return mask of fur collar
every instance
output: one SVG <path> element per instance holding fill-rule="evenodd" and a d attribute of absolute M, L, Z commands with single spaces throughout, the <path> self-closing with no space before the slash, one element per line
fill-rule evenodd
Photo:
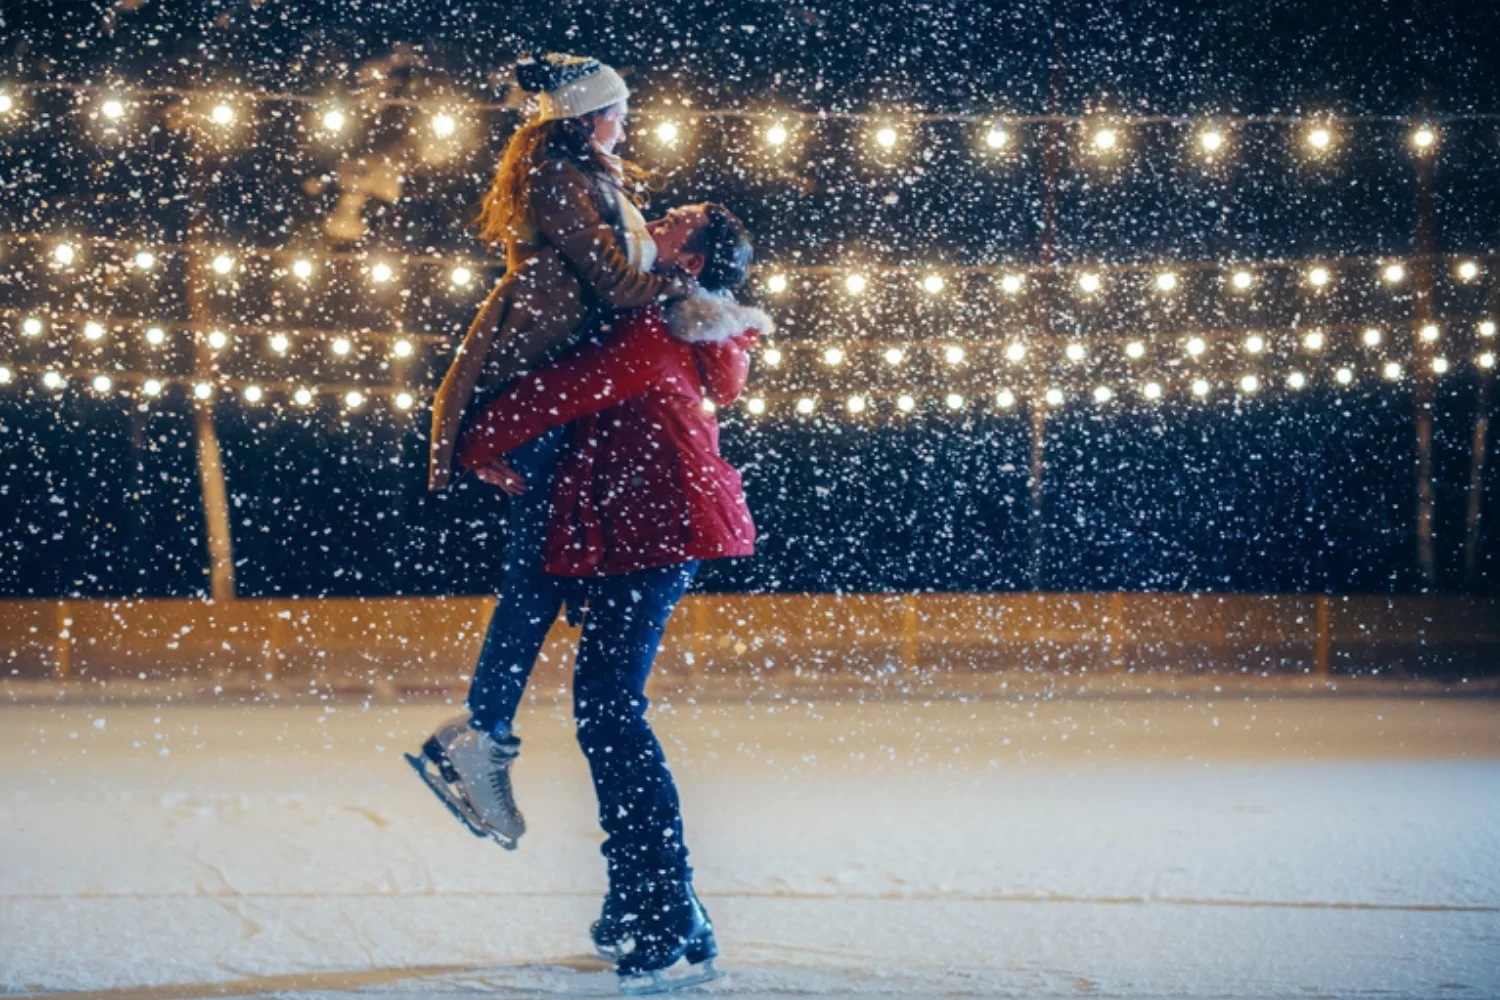
<path fill-rule="evenodd" d="M 740 304 L 729 291 L 712 292 L 700 289 L 687 298 L 670 303 L 664 308 L 664 318 L 669 331 L 678 340 L 689 343 L 710 343 L 724 341 L 755 328 L 763 337 L 773 332 L 774 326 L 768 314 L 757 308 Z"/>

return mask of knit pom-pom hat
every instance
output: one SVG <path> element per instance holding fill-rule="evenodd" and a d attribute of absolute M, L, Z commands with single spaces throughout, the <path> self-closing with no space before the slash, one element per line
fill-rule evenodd
<path fill-rule="evenodd" d="M 549 53 L 540 56 L 528 55 L 518 61 L 516 70 L 517 80 L 523 90 L 537 94 L 540 112 L 539 121 L 575 117 L 605 108 L 628 98 L 629 90 L 624 81 L 614 69 L 596 59 L 560 53 Z"/>

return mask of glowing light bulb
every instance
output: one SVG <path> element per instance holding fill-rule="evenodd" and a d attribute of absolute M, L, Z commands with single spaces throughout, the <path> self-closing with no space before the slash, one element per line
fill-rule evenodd
<path fill-rule="evenodd" d="M 194 385 L 193 391 L 194 397 L 200 400 L 207 400 L 212 396 L 213 388 L 209 383 L 199 382 Z"/>
<path fill-rule="evenodd" d="M 1242 377 L 1239 382 L 1240 389 L 1243 393 L 1252 394 L 1258 391 L 1260 387 L 1260 380 L 1256 375 L 1250 374 Z"/>
<path fill-rule="evenodd" d="M 1310 331 L 1304 338 L 1303 342 L 1305 347 L 1310 351 L 1319 351 L 1326 345 L 1326 338 L 1324 333 L 1320 331 Z"/>
<path fill-rule="evenodd" d="M 1481 368 L 1489 369 L 1494 367 L 1495 363 L 1495 354 L 1492 352 L 1485 352 L 1478 355 L 1477 362 Z"/>
<path fill-rule="evenodd" d="M 432 133 L 439 138 L 448 138 L 454 135 L 457 129 L 456 119 L 450 114 L 445 112 L 441 112 L 433 116 L 431 123 Z"/>
<path fill-rule="evenodd" d="M 234 110 L 227 104 L 221 103 L 216 105 L 211 109 L 210 116 L 211 120 L 217 125 L 222 126 L 226 126 L 232 123 L 235 118 Z"/>
<path fill-rule="evenodd" d="M 211 264 L 212 268 L 217 274 L 226 275 L 232 271 L 235 265 L 235 261 L 233 257 L 227 254 L 219 254 L 213 258 Z"/>
<path fill-rule="evenodd" d="M 1214 128 L 1207 128 L 1199 133 L 1199 146 L 1204 153 L 1212 154 L 1222 150 L 1224 143 L 1224 138 L 1221 132 Z"/>
<path fill-rule="evenodd" d="M 335 355 L 342 356 L 346 356 L 352 351 L 352 343 L 347 337 L 336 337 L 331 343 L 331 349 Z"/>
<path fill-rule="evenodd" d="M 133 261 L 134 265 L 138 270 L 145 271 L 151 271 L 155 266 L 157 261 L 155 255 L 148 251 L 140 251 L 134 256 Z"/>
<path fill-rule="evenodd" d="M 313 399 L 313 395 L 311 391 L 304 387 L 300 387 L 293 393 L 293 399 L 299 406 L 307 406 L 311 404 Z"/>
<path fill-rule="evenodd" d="M 1191 337 L 1186 344 L 1186 350 L 1188 354 L 1195 357 L 1203 354 L 1206 350 L 1206 342 L 1200 337 Z"/>
<path fill-rule="evenodd" d="M 1383 278 L 1389 284 L 1397 284 L 1403 281 L 1406 276 L 1406 271 L 1403 265 L 1398 263 L 1387 265 L 1383 271 Z"/>
<path fill-rule="evenodd" d="M 945 286 L 945 281 L 940 275 L 934 274 L 930 274 L 923 278 L 922 284 L 923 290 L 929 294 L 935 295 L 941 293 Z"/>
<path fill-rule="evenodd" d="M 1144 356 L 1146 350 L 1145 343 L 1138 341 L 1132 341 L 1126 345 L 1125 354 L 1132 359 L 1138 359 Z"/>
<path fill-rule="evenodd" d="M 1419 151 L 1426 151 L 1432 148 L 1438 139 L 1436 133 L 1430 126 L 1420 126 L 1411 135 L 1412 145 Z"/>
<path fill-rule="evenodd" d="M 292 274 L 299 279 L 304 280 L 310 278 L 314 270 L 312 262 L 306 259 L 297 259 L 292 266 Z"/>
<path fill-rule="evenodd" d="M 957 393 L 950 393 L 945 396 L 945 404 L 950 410 L 957 411 L 963 409 L 966 401 L 962 395 Z"/>
<path fill-rule="evenodd" d="M 1383 368 L 1383 374 L 1386 379 L 1394 381 L 1400 379 L 1403 373 L 1402 366 L 1396 362 L 1387 362 Z"/>
<path fill-rule="evenodd" d="M 887 349 L 884 353 L 884 359 L 889 365 L 898 366 L 904 361 L 904 352 L 899 348 L 893 347 Z"/>
<path fill-rule="evenodd" d="M 1497 327 L 1495 321 L 1489 320 L 1481 322 L 1478 327 L 1479 336 L 1487 338 L 1495 336 Z"/>
<path fill-rule="evenodd" d="M 1362 340 L 1365 345 L 1369 347 L 1376 347 L 1382 342 L 1383 336 L 1381 331 L 1377 328 L 1366 328 L 1362 333 Z"/>
<path fill-rule="evenodd" d="M 764 398 L 760 397 L 752 397 L 747 402 L 746 407 L 749 413 L 758 416 L 765 414 L 766 404 Z"/>
<path fill-rule="evenodd" d="M 408 392 L 403 391 L 396 394 L 393 401 L 398 409 L 403 410 L 408 410 L 413 406 L 415 401 L 413 395 Z"/>
<path fill-rule="evenodd" d="M 387 263 L 377 263 L 371 267 L 370 272 L 371 280 L 378 284 L 388 283 L 393 278 L 393 270 Z"/>
<path fill-rule="evenodd" d="M 1013 407 L 1016 401 L 1016 397 L 1012 391 L 1008 389 L 1002 389 L 997 393 L 996 402 L 999 407 L 1007 409 Z"/>
<path fill-rule="evenodd" d="M 166 332 L 163 328 L 154 326 L 148 328 L 143 332 L 147 343 L 153 346 L 159 346 L 165 342 L 166 338 Z"/>
<path fill-rule="evenodd" d="M 944 349 L 944 359 L 948 365 L 956 365 L 960 364 L 965 360 L 966 354 L 964 348 L 954 345 L 950 345 Z"/>
<path fill-rule="evenodd" d="M 866 408 L 866 402 L 863 396 L 857 395 L 853 395 L 847 401 L 846 406 L 848 411 L 853 414 L 863 413 Z"/>
<path fill-rule="evenodd" d="M 761 361 L 768 367 L 777 367 L 783 362 L 783 354 L 780 349 L 773 347 L 768 347 L 761 352 Z"/>
<path fill-rule="evenodd" d="M 71 244 L 65 243 L 60 243 L 54 247 L 52 256 L 55 262 L 61 265 L 66 266 L 73 264 L 76 258 L 76 250 Z"/>
<path fill-rule="evenodd" d="M 823 356 L 824 363 L 830 366 L 836 366 L 840 364 L 844 361 L 845 357 L 844 351 L 836 347 L 830 347 L 825 350 Z"/>
<path fill-rule="evenodd" d="M 896 145 L 898 138 L 896 130 L 888 126 L 879 129 L 876 133 L 876 141 L 881 147 L 889 149 Z"/>
<path fill-rule="evenodd" d="M 845 282 L 846 290 L 851 294 L 860 294 L 867 288 L 867 280 L 864 275 L 855 273 L 847 276 Z"/>
<path fill-rule="evenodd" d="M 1026 347 L 1022 344 L 1018 342 L 1013 342 L 1008 344 L 1005 350 L 1005 357 L 1012 362 L 1019 362 L 1024 359 L 1026 352 Z"/>
<path fill-rule="evenodd" d="M 1327 150 L 1332 144 L 1332 133 L 1327 127 L 1315 127 L 1307 133 L 1307 142 L 1314 150 L 1321 151 Z"/>
<path fill-rule="evenodd" d="M 1087 354 L 1086 348 L 1081 343 L 1069 343 L 1065 349 L 1065 355 L 1068 360 L 1075 362 L 1084 360 Z"/>
<path fill-rule="evenodd" d="M 256 385 L 249 385 L 244 388 L 243 393 L 243 397 L 247 402 L 254 403 L 260 402 L 264 394 L 262 388 Z"/>
<path fill-rule="evenodd" d="M 1191 389 L 1194 395 L 1201 397 L 1206 396 L 1211 390 L 1211 385 L 1206 379 L 1195 379 L 1191 385 Z"/>
<path fill-rule="evenodd" d="M 9 384 L 13 379 L 13 374 L 10 368 L 0 364 L 0 385 Z"/>
<path fill-rule="evenodd" d="M 450 274 L 450 280 L 453 285 L 459 287 L 467 287 L 472 283 L 473 277 L 472 271 L 468 267 L 462 266 L 458 266 L 453 268 Z"/>
<path fill-rule="evenodd" d="M 1110 151 L 1117 147 L 1118 136 L 1115 130 L 1110 128 L 1102 128 L 1094 133 L 1092 141 L 1094 148 L 1099 151 Z"/>
<path fill-rule="evenodd" d="M 785 144 L 788 139 L 788 131 L 781 123 L 771 125 L 766 131 L 765 138 L 768 144 L 779 147 Z"/>
<path fill-rule="evenodd" d="M 273 335 L 268 339 L 268 344 L 272 351 L 278 354 L 284 354 L 288 351 L 290 343 L 289 339 L 285 334 L 278 333 Z"/>
<path fill-rule="evenodd" d="M 1110 401 L 1114 395 L 1113 390 L 1106 386 L 1101 386 L 1096 387 L 1093 391 L 1093 397 L 1096 403 L 1105 403 Z"/>
<path fill-rule="evenodd" d="M 1427 324 L 1419 329 L 1419 336 L 1422 341 L 1429 343 L 1436 342 L 1440 336 L 1440 331 L 1437 325 L 1433 324 Z"/>
<path fill-rule="evenodd" d="M 1044 394 L 1044 401 L 1051 406 L 1059 406 L 1063 404 L 1065 400 L 1065 396 L 1062 390 L 1055 388 L 1048 388 Z"/>
<path fill-rule="evenodd" d="M 350 390 L 345 394 L 344 399 L 345 405 L 350 409 L 357 409 L 361 407 L 365 400 L 364 394 L 357 390 Z"/>
<path fill-rule="evenodd" d="M 1023 276 L 1016 274 L 1007 274 L 1002 277 L 1001 286 L 1003 291 L 1008 295 L 1014 295 L 1019 293 L 1022 289 L 1024 282 Z"/>
<path fill-rule="evenodd" d="M 1447 359 L 1443 357 L 1437 357 L 1432 360 L 1432 371 L 1437 374 L 1445 374 L 1449 371 L 1450 365 Z"/>
<path fill-rule="evenodd" d="M 398 339 L 393 343 L 392 348 L 394 355 L 400 358 L 409 358 L 413 353 L 414 349 L 412 344 L 409 340 L 403 339 Z"/>
<path fill-rule="evenodd" d="M 1098 292 L 1102 286 L 1102 278 L 1096 273 L 1089 272 L 1081 275 L 1078 280 L 1078 286 L 1081 291 L 1086 294 L 1092 294 Z"/>
<path fill-rule="evenodd" d="M 24 336 L 31 337 L 35 337 L 41 335 L 44 331 L 44 325 L 41 320 L 35 317 L 26 317 L 21 324 L 21 330 Z"/>
<path fill-rule="evenodd" d="M 94 377 L 92 381 L 92 386 L 95 391 L 99 393 L 109 392 L 112 387 L 113 383 L 111 379 L 108 375 L 100 374 Z"/>
<path fill-rule="evenodd" d="M 346 124 L 346 117 L 343 112 L 337 109 L 331 109 L 324 113 L 321 120 L 323 129 L 330 133 L 336 134 L 342 131 Z"/>
<path fill-rule="evenodd" d="M 1308 282 L 1313 286 L 1321 288 L 1327 285 L 1331 279 L 1331 273 L 1326 267 L 1318 266 L 1309 270 L 1307 277 Z"/>
<path fill-rule="evenodd" d="M 55 371 L 46 371 L 42 377 L 42 383 L 47 388 L 56 390 L 62 388 L 66 383 L 66 379 L 59 373 Z"/>
<path fill-rule="evenodd" d="M 1354 376 L 1353 370 L 1347 366 L 1343 366 L 1338 368 L 1335 374 L 1335 378 L 1338 383 L 1342 385 L 1347 385 L 1352 383 Z"/>
<path fill-rule="evenodd" d="M 675 142 L 680 134 L 676 123 L 665 121 L 657 125 L 655 132 L 657 139 L 664 144 L 671 144 Z"/>
<path fill-rule="evenodd" d="M 1156 287 L 1160 292 L 1169 293 L 1176 290 L 1179 284 L 1179 278 L 1175 273 L 1169 272 L 1162 272 L 1157 275 L 1155 281 Z"/>
<path fill-rule="evenodd" d="M 1161 384 L 1154 381 L 1149 381 L 1142 386 L 1142 393 L 1147 399 L 1156 400 L 1162 398 L 1163 390 Z"/>
<path fill-rule="evenodd" d="M 796 412 L 803 415 L 808 415 L 814 412 L 816 405 L 816 401 L 809 397 L 803 397 L 798 399 L 796 406 Z"/>
<path fill-rule="evenodd" d="M 14 108 L 14 99 L 7 93 L 0 92 L 0 114 L 9 114 Z"/>
<path fill-rule="evenodd" d="M 1265 340 L 1259 335 L 1251 335 L 1246 340 L 1244 344 L 1245 350 L 1250 354 L 1258 354 L 1263 352 L 1265 348 Z"/>
<path fill-rule="evenodd" d="M 1005 148 L 1009 141 L 1009 135 L 1003 127 L 997 126 L 991 126 L 987 132 L 985 138 L 986 145 L 992 150 L 999 150 Z"/>
<path fill-rule="evenodd" d="M 1299 390 L 1306 385 L 1306 377 L 1302 372 L 1295 371 L 1290 373 L 1287 379 L 1287 385 L 1294 390 Z"/>
<path fill-rule="evenodd" d="M 119 99 L 107 99 L 101 104 L 100 109 L 101 114 L 106 118 L 112 120 L 119 120 L 124 116 L 125 112 L 124 104 Z"/>
<path fill-rule="evenodd" d="M 1241 292 L 1249 290 L 1252 286 L 1254 282 L 1254 276 L 1250 271 L 1241 269 L 1237 271 L 1232 275 L 1231 282 L 1232 287 L 1237 291 Z"/>
<path fill-rule="evenodd" d="M 1466 281 L 1473 281 L 1479 276 L 1480 272 L 1479 265 L 1473 261 L 1462 261 L 1457 268 L 1457 273 L 1460 279 Z"/>
<path fill-rule="evenodd" d="M 207 338 L 208 343 L 211 348 L 215 350 L 221 350 L 227 346 L 229 341 L 227 336 L 224 332 L 215 330 L 210 332 Z"/>
<path fill-rule="evenodd" d="M 160 380 L 153 378 L 148 378 L 142 384 L 142 390 L 145 395 L 154 397 L 160 395 L 163 390 L 163 384 Z"/>
<path fill-rule="evenodd" d="M 908 394 L 902 394 L 897 401 L 897 406 L 900 411 L 904 413 L 908 413 L 915 409 L 916 402 L 914 397 Z"/>
<path fill-rule="evenodd" d="M 91 321 L 84 324 L 83 330 L 85 338 L 91 341 L 96 341 L 102 339 L 106 333 L 105 327 L 97 322 Z"/>
<path fill-rule="evenodd" d="M 788 284 L 788 278 L 783 274 L 773 274 L 767 280 L 766 287 L 768 291 L 773 294 L 780 294 L 786 291 Z"/>

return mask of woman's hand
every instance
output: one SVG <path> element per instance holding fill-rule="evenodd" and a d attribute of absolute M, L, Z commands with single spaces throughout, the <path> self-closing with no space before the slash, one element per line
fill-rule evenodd
<path fill-rule="evenodd" d="M 522 495 L 526 489 L 525 479 L 511 468 L 503 458 L 496 458 L 489 464 L 476 469 L 475 474 L 483 481 L 497 487 L 511 497 Z"/>

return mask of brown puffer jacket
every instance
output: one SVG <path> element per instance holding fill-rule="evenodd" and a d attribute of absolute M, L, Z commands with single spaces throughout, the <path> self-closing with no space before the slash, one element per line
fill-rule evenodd
<path fill-rule="evenodd" d="M 552 358 L 600 319 L 605 309 L 627 309 L 687 296 L 691 285 L 681 279 L 644 272 L 632 266 L 612 221 L 619 216 L 605 180 L 594 180 L 569 161 L 547 159 L 538 173 L 529 200 L 531 230 L 506 246 L 506 271 L 480 308 L 435 395 L 429 456 L 429 489 L 442 491 L 452 479 L 455 445 L 476 389 L 500 386 Z"/>

